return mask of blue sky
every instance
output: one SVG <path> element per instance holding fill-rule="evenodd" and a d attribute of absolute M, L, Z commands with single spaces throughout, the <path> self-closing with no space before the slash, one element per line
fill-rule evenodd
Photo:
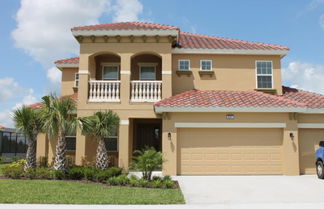
<path fill-rule="evenodd" d="M 0 59 L 1 63 L 0 78 L 0 125 L 11 126 L 10 114 L 13 109 L 23 104 L 28 104 L 38 101 L 43 95 L 53 91 L 59 92 L 60 81 L 60 72 L 54 67 L 53 62 L 57 59 L 69 57 L 77 55 L 78 47 L 70 32 L 71 26 L 124 21 L 145 21 L 179 26 L 182 31 L 233 38 L 244 40 L 278 44 L 290 47 L 291 51 L 282 61 L 284 84 L 324 94 L 324 0 L 263 0 L 247 0 L 243 1 L 231 0 L 224 1 L 212 0 L 197 1 L 179 0 L 43 0 L 2 0 L 0 10 Z"/>

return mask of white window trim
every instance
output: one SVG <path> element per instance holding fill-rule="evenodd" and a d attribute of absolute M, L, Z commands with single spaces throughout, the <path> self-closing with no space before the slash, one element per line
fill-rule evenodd
<path fill-rule="evenodd" d="M 120 67 L 119 63 L 101 63 L 102 69 L 102 80 L 108 81 L 119 80 L 120 80 L 120 75 L 119 77 L 120 71 Z M 117 67 L 117 77 L 118 75 L 117 79 L 104 79 L 104 68 L 107 67 Z"/>
<path fill-rule="evenodd" d="M 145 81 L 151 81 L 156 80 L 156 66 L 158 65 L 151 65 L 154 63 L 141 63 L 141 66 L 139 63 L 139 79 Z M 142 67 L 153 67 L 154 69 L 154 79 L 144 79 L 141 77 L 142 73 L 141 70 L 142 72 Z"/>
<path fill-rule="evenodd" d="M 212 71 L 213 69 L 212 60 L 200 60 L 200 70 L 203 71 Z M 202 62 L 204 61 L 209 61 L 210 63 L 211 69 L 207 70 L 203 70 L 202 67 Z"/>
<path fill-rule="evenodd" d="M 74 88 L 78 88 L 79 82 L 80 77 L 79 76 L 80 76 L 78 72 L 76 74 L 75 72 L 74 79 L 75 77 L 74 82 Z M 78 78 L 77 80 L 76 75 L 78 75 Z M 77 84 L 78 82 L 78 86 Z"/>
<path fill-rule="evenodd" d="M 191 64 L 189 59 L 181 59 L 179 60 L 178 61 L 178 71 L 190 71 L 191 69 L 191 65 L 190 67 Z M 189 67 L 188 70 L 181 70 L 180 67 L 180 62 L 183 61 L 188 61 L 189 65 L 187 66 Z"/>
<path fill-rule="evenodd" d="M 256 84 L 256 89 L 274 89 L 274 85 L 273 72 L 273 61 L 271 60 L 256 60 L 255 63 L 255 68 Z M 271 68 L 272 66 L 271 73 L 272 74 L 258 74 L 257 71 L 257 62 L 271 62 Z M 271 88 L 258 88 L 258 76 L 271 76 L 272 85 Z"/>

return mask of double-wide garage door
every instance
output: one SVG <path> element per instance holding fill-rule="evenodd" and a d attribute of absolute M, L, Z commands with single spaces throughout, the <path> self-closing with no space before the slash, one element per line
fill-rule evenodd
<path fill-rule="evenodd" d="M 282 142 L 283 134 L 282 129 L 252 129 L 226 128 L 222 129 L 216 128 L 196 128 L 192 129 L 180 128 L 178 131 L 178 174 L 265 174 L 282 174 Z"/>

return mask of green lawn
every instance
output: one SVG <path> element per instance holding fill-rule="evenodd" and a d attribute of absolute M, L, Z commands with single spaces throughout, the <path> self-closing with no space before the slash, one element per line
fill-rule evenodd
<path fill-rule="evenodd" d="M 42 203 L 75 204 L 179 204 L 184 203 L 184 199 L 180 189 L 154 189 L 127 187 L 114 187 L 95 184 L 89 184 L 78 182 L 73 182 L 49 180 L 22 180 L 0 179 L 0 203 Z"/>

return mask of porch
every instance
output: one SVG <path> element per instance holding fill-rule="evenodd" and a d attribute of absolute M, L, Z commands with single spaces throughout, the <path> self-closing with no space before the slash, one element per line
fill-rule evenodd
<path fill-rule="evenodd" d="M 142 102 L 156 102 L 162 99 L 162 59 L 159 55 L 147 53 L 139 54 L 132 56 L 130 60 L 130 64 L 131 68 L 129 73 L 130 77 L 129 85 L 121 82 L 121 75 L 127 73 L 120 70 L 121 62 L 121 57 L 116 54 L 105 53 L 93 56 L 92 67 L 94 72 L 90 75 L 88 95 L 88 102 L 121 102 L 121 93 L 125 88 L 129 88 L 129 93 L 128 98 L 131 103 Z"/>

